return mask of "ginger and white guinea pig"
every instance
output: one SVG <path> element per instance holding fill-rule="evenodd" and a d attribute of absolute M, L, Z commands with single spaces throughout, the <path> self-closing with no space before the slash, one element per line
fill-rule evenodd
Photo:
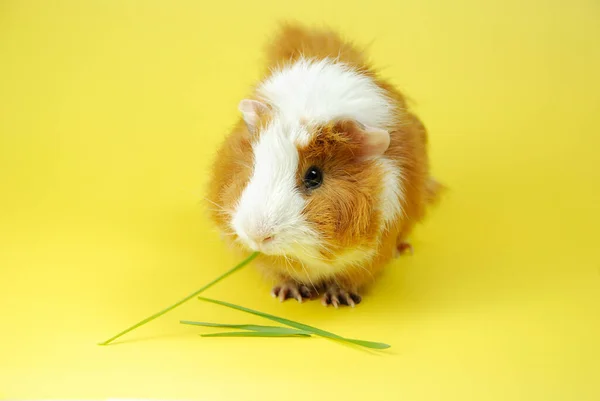
<path fill-rule="evenodd" d="M 269 63 L 267 72 L 250 97 L 239 102 L 240 120 L 221 146 L 214 163 L 208 197 L 212 218 L 226 240 L 241 247 L 246 252 L 260 252 L 256 265 L 276 282 L 272 295 L 282 300 L 293 298 L 300 302 L 320 296 L 324 305 L 357 305 L 361 300 L 360 292 L 390 260 L 410 247 L 406 241 L 414 225 L 423 218 L 426 206 L 436 198 L 439 186 L 429 175 L 426 130 L 417 117 L 408 111 L 403 95 L 376 74 L 366 61 L 361 51 L 332 31 L 285 24 L 267 50 Z"/>

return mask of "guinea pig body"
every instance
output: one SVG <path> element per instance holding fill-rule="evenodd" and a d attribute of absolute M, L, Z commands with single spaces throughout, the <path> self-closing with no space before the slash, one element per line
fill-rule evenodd
<path fill-rule="evenodd" d="M 370 69 L 361 52 L 332 32 L 285 25 L 268 50 L 269 70 L 250 98 L 241 101 L 239 107 L 242 117 L 220 149 L 214 164 L 208 200 L 213 206 L 212 218 L 226 238 L 248 252 L 259 251 L 258 266 L 276 281 L 273 294 L 281 299 L 294 298 L 300 301 L 321 294 L 324 305 L 354 305 L 361 301 L 360 292 L 393 257 L 407 247 L 406 240 L 414 225 L 423 218 L 426 206 L 436 197 L 437 185 L 429 176 L 426 130 L 420 120 L 407 110 L 404 96 Z"/>

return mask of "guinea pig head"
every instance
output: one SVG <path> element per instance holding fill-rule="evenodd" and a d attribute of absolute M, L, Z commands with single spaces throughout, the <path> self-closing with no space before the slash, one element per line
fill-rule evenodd
<path fill-rule="evenodd" d="M 252 170 L 231 214 L 230 226 L 239 241 L 248 248 L 266 254 L 293 257 L 308 264 L 333 262 L 344 253 L 367 247 L 376 240 L 381 227 L 381 217 L 377 202 L 382 191 L 383 174 L 379 166 L 379 159 L 389 146 L 390 136 L 386 130 L 365 126 L 351 119 L 341 119 L 322 124 L 309 121 L 283 118 L 259 101 L 244 100 L 239 105 L 248 128 L 253 156 Z"/>

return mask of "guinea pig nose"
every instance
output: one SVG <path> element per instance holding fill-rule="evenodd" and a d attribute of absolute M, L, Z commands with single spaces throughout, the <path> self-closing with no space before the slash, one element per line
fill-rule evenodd
<path fill-rule="evenodd" d="M 271 235 L 263 235 L 265 236 L 260 236 L 255 239 L 257 243 L 264 244 L 265 244 L 273 240 L 275 236 Z"/>
<path fill-rule="evenodd" d="M 274 235 L 273 234 L 259 233 L 254 233 L 256 234 L 250 236 L 252 241 L 258 245 L 262 245 L 266 244 L 270 242 L 274 239 Z"/>
<path fill-rule="evenodd" d="M 271 242 L 272 242 L 276 235 L 271 229 L 263 225 L 256 227 L 254 227 L 246 231 L 247 237 L 251 244 L 255 247 L 260 247 L 266 245 Z"/>

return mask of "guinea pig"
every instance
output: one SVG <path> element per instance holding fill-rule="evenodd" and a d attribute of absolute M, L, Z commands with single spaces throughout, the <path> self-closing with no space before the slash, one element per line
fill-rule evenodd
<path fill-rule="evenodd" d="M 211 205 L 211 218 L 229 243 L 240 245 L 243 252 L 260 252 L 256 261 L 261 270 L 276 282 L 271 294 L 282 301 L 291 298 L 301 301 L 320 297 L 323 305 L 356 305 L 361 302 L 361 292 L 393 258 L 410 248 L 407 237 L 416 223 L 423 219 L 427 206 L 436 199 L 440 185 L 430 177 L 426 130 L 420 120 L 408 110 L 404 96 L 374 70 L 366 61 L 362 51 L 333 31 L 284 23 L 267 49 L 268 68 L 251 95 L 239 103 L 240 120 L 221 146 L 214 161 L 207 199 Z"/>

